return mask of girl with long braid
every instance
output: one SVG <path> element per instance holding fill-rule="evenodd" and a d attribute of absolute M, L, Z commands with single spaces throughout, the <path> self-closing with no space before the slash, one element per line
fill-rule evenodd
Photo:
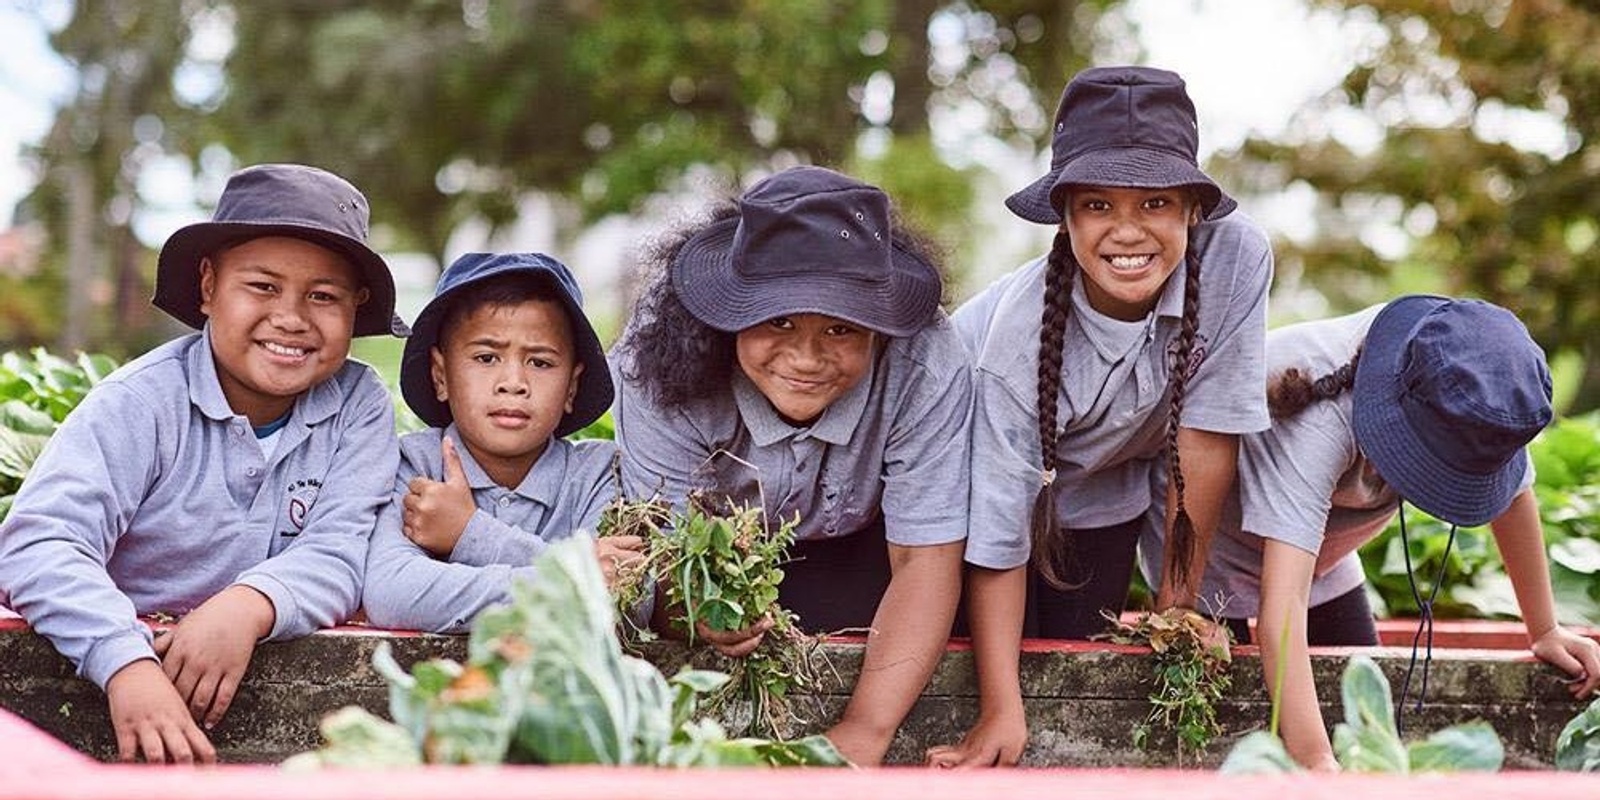
<path fill-rule="evenodd" d="M 1557 624 L 1526 443 L 1551 420 L 1550 379 L 1542 352 L 1512 313 L 1485 302 L 1418 295 L 1405 297 L 1351 315 L 1279 328 L 1267 336 L 1271 429 L 1241 437 L 1237 491 L 1225 505 L 1200 594 L 1243 640 L 1248 637 L 1247 618 L 1254 617 L 1269 692 L 1282 663 L 1281 732 L 1290 754 L 1307 769 L 1337 770 L 1312 678 L 1308 646 L 1357 646 L 1378 644 L 1357 549 L 1383 530 L 1407 502 L 1452 526 L 1490 525 L 1521 608 L 1532 653 L 1573 677 L 1568 688 L 1581 699 L 1600 686 L 1600 645 Z"/>
<path fill-rule="evenodd" d="M 1026 220 L 1059 226 L 1050 253 L 1003 277 L 956 312 L 955 321 L 974 359 L 974 406 L 966 600 L 979 676 L 981 719 L 959 744 L 930 749 L 929 762 L 943 767 L 1015 764 L 1028 738 L 1017 674 L 1021 637 L 1084 638 L 1105 628 L 1103 612 L 1123 609 L 1141 533 L 1162 508 L 1175 545 L 1159 582 L 1158 607 L 1192 606 L 1211 529 L 1235 472 L 1238 435 L 1267 428 L 1263 347 L 1272 258 L 1266 236 L 1198 166 L 1195 110 L 1178 75 L 1148 67 L 1086 69 L 1067 84 L 1056 116 L 1051 172 L 1007 200 L 1008 207 Z M 1151 488 L 1170 485 L 1163 500 Z"/>

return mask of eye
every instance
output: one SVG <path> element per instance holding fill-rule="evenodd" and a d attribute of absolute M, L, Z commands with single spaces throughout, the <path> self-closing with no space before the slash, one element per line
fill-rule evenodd
<path fill-rule="evenodd" d="M 343 299 L 339 294 L 331 292 L 318 290 L 310 292 L 308 296 L 313 302 L 320 303 L 337 303 Z"/>
<path fill-rule="evenodd" d="M 795 329 L 793 321 L 786 317 L 777 317 L 768 321 L 767 325 L 773 329 L 786 331 Z"/>
<path fill-rule="evenodd" d="M 275 284 L 265 281 L 251 281 L 244 284 L 253 291 L 263 293 L 271 293 L 277 290 Z"/>
<path fill-rule="evenodd" d="M 862 329 L 852 325 L 844 323 L 836 323 L 826 328 L 825 333 L 830 336 L 848 336 L 857 334 L 862 332 Z"/>
<path fill-rule="evenodd" d="M 1089 211 L 1102 212 L 1110 209 L 1110 203 L 1105 200 L 1098 198 L 1086 198 L 1080 203 L 1080 207 Z"/>
<path fill-rule="evenodd" d="M 497 354 L 492 352 L 479 352 L 470 356 L 471 360 L 477 363 L 487 365 L 493 364 L 498 362 L 499 358 Z"/>
<path fill-rule="evenodd" d="M 529 358 L 528 363 L 536 369 L 552 369 L 558 366 L 555 362 L 546 358 L 539 357 Z"/>

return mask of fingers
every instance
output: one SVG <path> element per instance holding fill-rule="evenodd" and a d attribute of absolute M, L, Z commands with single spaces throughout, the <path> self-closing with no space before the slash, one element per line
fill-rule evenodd
<path fill-rule="evenodd" d="M 241 676 L 230 674 L 222 674 L 212 688 L 213 692 L 209 711 L 202 722 L 207 730 L 213 729 L 224 717 L 236 695 L 236 691 Z"/>
<path fill-rule="evenodd" d="M 171 645 L 174 638 L 168 630 L 157 631 L 153 640 L 153 648 L 158 659 L 164 658 Z"/>
<path fill-rule="evenodd" d="M 642 551 L 644 545 L 644 541 L 643 537 L 635 535 L 618 535 L 605 537 L 603 541 L 607 542 L 612 546 L 617 549 L 636 552 Z"/>
<path fill-rule="evenodd" d="M 215 723 L 209 720 L 208 713 L 211 709 L 218 685 L 223 676 L 219 673 L 211 673 L 200 676 L 195 682 L 191 693 L 186 694 L 181 686 L 179 687 L 180 695 L 185 697 L 192 718 L 197 721 L 205 720 L 207 728 L 212 727 Z"/>
<path fill-rule="evenodd" d="M 164 763 L 167 755 L 160 731 L 154 724 L 143 724 L 138 726 L 137 732 L 138 748 L 147 763 Z M 127 760 L 133 760 L 130 756 Z"/>
<path fill-rule="evenodd" d="M 732 658 L 743 658 L 755 650 L 763 641 L 765 633 L 773 627 L 773 620 L 767 615 L 749 627 L 735 631 L 720 631 L 712 629 L 702 621 L 696 621 L 696 634 L 709 642 L 720 654 Z"/>
<path fill-rule="evenodd" d="M 445 483 L 458 486 L 467 486 L 467 481 L 459 453 L 453 440 L 445 436 L 442 440 L 442 452 Z"/>
<path fill-rule="evenodd" d="M 948 745 L 940 745 L 928 749 L 925 753 L 925 765 L 939 769 L 950 769 L 959 766 L 961 758 L 958 748 Z"/>
<path fill-rule="evenodd" d="M 113 727 L 117 742 L 118 752 L 118 760 L 124 762 L 133 762 L 140 749 L 140 735 L 137 729 L 130 730 L 126 726 L 119 724 L 114 720 Z"/>

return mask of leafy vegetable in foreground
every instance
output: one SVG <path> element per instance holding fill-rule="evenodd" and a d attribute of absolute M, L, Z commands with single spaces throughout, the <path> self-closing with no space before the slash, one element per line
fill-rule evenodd
<path fill-rule="evenodd" d="M 716 721 L 695 719 L 702 697 L 728 682 L 726 674 L 686 669 L 668 680 L 649 663 L 623 653 L 615 634 L 615 614 L 588 541 L 578 538 L 554 544 L 536 561 L 538 582 L 513 586 L 513 603 L 482 612 L 472 626 L 466 665 L 445 659 L 418 663 L 407 673 L 394 660 L 385 644 L 375 656 L 375 667 L 389 682 L 391 723 L 349 708 L 323 721 L 324 748 L 289 759 L 285 767 L 382 766 L 406 762 L 397 743 L 407 741 L 420 762 L 439 764 L 625 764 L 671 766 L 844 765 L 845 761 L 824 737 L 814 736 L 788 743 L 729 738 Z"/>

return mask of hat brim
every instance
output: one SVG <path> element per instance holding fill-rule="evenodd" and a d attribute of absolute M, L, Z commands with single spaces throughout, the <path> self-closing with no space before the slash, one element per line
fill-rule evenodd
<path fill-rule="evenodd" d="M 939 306 L 943 283 L 937 269 L 896 241 L 891 242 L 891 268 L 889 281 L 867 284 L 824 271 L 796 272 L 760 281 L 749 280 L 733 268 L 732 253 L 738 217 L 712 222 L 684 243 L 672 265 L 671 278 L 682 303 L 697 319 L 720 331 L 737 332 L 778 317 L 809 312 L 841 319 L 891 337 L 908 336 L 926 326 Z"/>
<path fill-rule="evenodd" d="M 1526 449 L 1519 448 L 1503 466 L 1488 474 L 1468 472 L 1434 454 L 1412 427 L 1401 404 L 1404 387 L 1401 378 L 1407 343 L 1415 326 L 1430 312 L 1451 300 L 1442 297 L 1417 295 L 1400 298 L 1386 305 L 1375 318 L 1367 334 L 1357 366 L 1352 403 L 1352 422 L 1357 444 L 1385 481 L 1395 488 L 1402 497 L 1430 515 L 1450 523 L 1468 527 L 1484 524 L 1504 513 L 1519 490 L 1527 467 Z"/>
<path fill-rule="evenodd" d="M 1202 216 L 1205 221 L 1221 219 L 1237 208 L 1237 202 L 1223 191 L 1209 176 L 1188 161 L 1166 152 L 1143 148 L 1107 148 L 1085 154 L 1056 168 L 1006 199 L 1006 207 L 1021 218 L 1035 223 L 1055 225 L 1062 223 L 1063 216 L 1057 202 L 1061 188 L 1074 185 L 1159 189 L 1190 186 L 1199 192 Z"/>
<path fill-rule="evenodd" d="M 441 325 L 452 298 L 466 288 L 502 274 L 523 271 L 546 279 L 562 303 L 569 321 L 579 362 L 584 366 L 570 410 L 563 417 L 552 435 L 562 437 L 582 429 L 600 418 L 613 403 L 614 388 L 602 346 L 595 331 L 575 299 L 562 290 L 554 279 L 546 273 L 512 265 L 501 268 L 488 270 L 435 296 L 418 314 L 404 348 L 401 363 L 400 390 L 407 405 L 423 422 L 432 427 L 444 428 L 454 421 L 448 403 L 438 400 L 432 380 L 431 350 L 437 345 Z"/>
<path fill-rule="evenodd" d="M 201 310 L 200 261 L 226 245 L 260 237 L 285 236 L 305 240 L 339 253 L 358 268 L 369 298 L 356 311 L 352 336 L 386 335 L 407 336 L 408 328 L 394 312 L 396 290 L 391 272 L 383 258 L 362 243 L 328 231 L 292 224 L 235 222 L 202 222 L 181 228 L 169 237 L 159 255 L 154 305 L 185 324 L 197 329 L 204 327 L 205 315 Z"/>

